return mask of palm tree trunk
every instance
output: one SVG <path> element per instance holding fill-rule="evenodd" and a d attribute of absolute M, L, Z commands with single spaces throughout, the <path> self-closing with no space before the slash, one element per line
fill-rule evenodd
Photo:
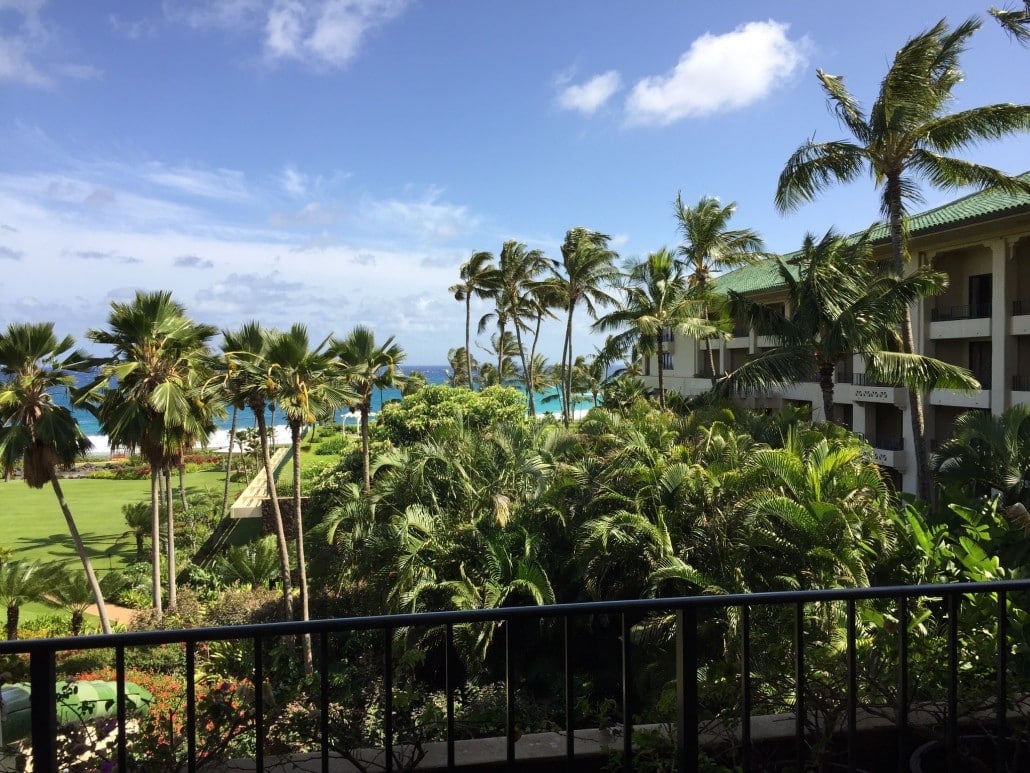
<path fill-rule="evenodd" d="M 369 423 L 369 417 L 370 405 L 367 399 L 360 406 L 360 415 L 362 454 L 363 490 L 367 496 L 370 492 Z"/>
<path fill-rule="evenodd" d="M 533 415 L 532 384 L 532 379 L 531 364 L 527 364 L 526 356 L 522 341 L 521 332 L 521 326 L 517 317 L 515 323 L 516 342 L 519 350 L 519 354 L 522 367 L 522 373 L 524 382 L 526 389 L 528 402 L 527 407 L 531 416 Z"/>
<path fill-rule="evenodd" d="M 111 633 L 111 628 L 99 582 L 93 570 L 91 562 L 75 523 L 72 514 L 64 496 L 55 471 L 51 471 L 51 483 L 56 495 L 63 513 L 77 553 L 82 563 L 95 600 L 103 632 L 107 634 Z"/>
<path fill-rule="evenodd" d="M 290 574 L 290 564 L 288 548 L 284 527 L 284 523 L 279 503 L 274 472 L 272 468 L 264 409 L 264 405 L 254 410 L 259 430 L 263 463 L 266 476 L 266 492 L 272 506 L 276 531 L 277 543 L 279 548 L 283 589 L 283 607 L 286 620 L 291 620 L 293 615 L 292 604 L 292 586 Z"/>
<path fill-rule="evenodd" d="M 707 358 L 710 370 L 711 381 L 713 388 L 716 384 L 717 380 L 714 352 L 711 343 L 711 339 L 706 338 L 705 341 Z"/>
<path fill-rule="evenodd" d="M 536 413 L 534 387 L 535 389 L 535 357 L 543 316 L 542 312 L 537 314 L 535 327 L 530 352 L 529 363 L 530 371 L 529 380 L 533 387 L 529 392 L 529 409 L 531 417 L 535 417 Z"/>
<path fill-rule="evenodd" d="M 474 386 L 472 378 L 472 370 L 470 344 L 471 298 L 471 293 L 466 293 L 466 314 L 465 337 L 465 352 L 466 366 L 467 384 L 469 389 L 474 391 Z"/>
<path fill-rule="evenodd" d="M 296 422 L 290 422 L 291 431 L 293 471 L 293 501 L 296 530 L 296 549 L 299 574 L 300 598 L 302 621 L 310 620 L 309 609 L 308 586 L 305 558 L 301 495 L 300 424 Z M 313 658 L 311 637 L 309 633 L 302 636 L 303 659 L 305 672 L 308 676 L 313 673 Z"/>
<path fill-rule="evenodd" d="M 568 428 L 572 415 L 572 403 L 571 399 L 572 387 L 572 370 L 573 360 L 572 347 L 574 302 L 571 298 L 568 311 L 565 341 L 565 355 L 566 359 L 564 368 L 562 389 L 564 394 L 564 410 L 563 423 Z"/>
<path fill-rule="evenodd" d="M 834 412 L 834 404 L 833 400 L 834 392 L 834 364 L 822 364 L 819 369 L 820 387 L 822 393 L 824 414 L 824 420 L 831 423 L 835 423 Z"/>
<path fill-rule="evenodd" d="M 177 465 L 178 479 L 178 489 L 180 502 L 183 512 L 188 511 L 188 504 L 186 496 L 186 492 L 184 483 L 185 473 L 185 462 L 183 457 L 180 457 L 180 460 Z"/>
<path fill-rule="evenodd" d="M 78 636 L 81 634 L 84 620 L 83 612 L 79 609 L 75 609 L 72 614 L 70 626 L 72 636 Z"/>
<path fill-rule="evenodd" d="M 232 453 L 234 444 L 237 421 L 237 409 L 234 404 L 232 411 L 231 423 L 228 437 L 229 445 L 226 461 L 226 468 L 223 497 L 223 501 L 221 513 L 223 518 L 228 515 L 230 482 L 231 474 Z"/>
<path fill-rule="evenodd" d="M 917 495 L 927 502 L 931 502 L 932 494 L 930 487 L 925 422 L 924 395 L 922 390 L 909 388 L 910 411 L 917 479 Z M 886 181 L 886 186 L 892 254 L 891 268 L 895 279 L 901 279 L 904 271 L 905 256 L 906 249 L 904 240 L 903 223 L 902 191 L 900 177 L 891 174 Z M 911 306 L 906 308 L 901 325 L 902 350 L 906 355 L 915 353 Z"/>
<path fill-rule="evenodd" d="M 657 366 L 658 392 L 659 408 L 664 411 L 666 407 L 665 397 L 664 380 L 662 357 L 664 349 L 661 330 L 657 336 Z"/>
<path fill-rule="evenodd" d="M 160 554 L 160 471 L 156 464 L 151 463 L 151 526 L 152 554 L 151 558 L 152 568 L 152 597 L 156 620 L 161 620 L 163 613 L 162 602 Z"/>
<path fill-rule="evenodd" d="M 6 612 L 6 640 L 13 641 L 18 638 L 18 629 L 20 613 L 20 608 L 18 604 L 12 602 L 7 605 Z"/>
<path fill-rule="evenodd" d="M 166 465 L 163 471 L 165 483 L 166 513 L 166 538 L 168 589 L 168 610 L 175 610 L 177 602 L 176 558 L 174 524 L 174 497 L 171 485 L 171 472 L 170 467 Z"/>

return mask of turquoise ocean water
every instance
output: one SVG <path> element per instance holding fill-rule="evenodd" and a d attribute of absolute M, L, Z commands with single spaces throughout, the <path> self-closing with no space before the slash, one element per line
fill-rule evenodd
<path fill-rule="evenodd" d="M 449 369 L 445 366 L 421 366 L 416 365 L 403 368 L 405 374 L 417 371 L 424 373 L 429 384 L 439 384 L 446 383 Z M 74 414 L 85 434 L 92 436 L 100 435 L 101 431 L 96 419 L 88 411 L 81 409 L 73 409 Z M 402 393 L 396 389 L 376 390 L 373 395 L 371 412 L 376 413 L 384 403 L 400 399 Z M 560 401 L 544 402 L 547 397 L 557 394 L 555 389 L 536 396 L 537 414 L 551 412 L 556 414 L 560 412 Z M 248 410 L 240 412 L 237 418 L 237 427 L 241 429 L 253 427 L 256 423 L 252 412 Z M 344 419 L 349 423 L 357 423 L 357 414 L 351 414 L 347 409 L 343 409 L 336 414 L 337 423 Z M 266 417 L 269 426 L 282 423 L 282 419 L 271 409 Z M 231 415 L 227 415 L 224 419 L 216 421 L 219 429 L 228 430 L 231 422 Z M 577 402 L 576 410 L 586 410 L 593 406 L 593 401 Z M 54 401 L 67 405 L 67 394 L 57 394 Z"/>

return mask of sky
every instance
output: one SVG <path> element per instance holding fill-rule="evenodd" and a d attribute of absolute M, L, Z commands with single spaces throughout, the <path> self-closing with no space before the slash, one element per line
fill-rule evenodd
<path fill-rule="evenodd" d="M 137 290 L 169 290 L 194 319 L 228 330 L 254 318 L 270 328 L 305 323 L 314 339 L 368 324 L 382 341 L 393 335 L 413 364 L 445 364 L 447 350 L 464 344 L 464 307 L 447 290 L 470 255 L 514 239 L 556 258 L 566 230 L 579 225 L 608 234 L 623 260 L 636 260 L 680 241 L 672 206 L 678 193 L 690 204 L 707 195 L 738 204 L 731 226 L 757 229 L 773 252 L 796 250 L 806 232 L 857 231 L 878 218 L 878 199 L 870 178 L 838 187 L 786 216 L 776 212 L 772 198 L 782 165 L 803 140 L 847 137 L 826 105 L 815 70 L 839 74 L 867 106 L 898 47 L 945 16 L 953 23 L 984 13 L 990 2 L 868 0 L 862 4 L 799 0 L 714 2 L 573 0 L 0 0 L 0 324 L 50 321 L 77 338 L 105 323 L 111 303 L 129 301 Z M 955 91 L 954 111 L 996 102 L 1030 102 L 1030 50 L 1013 42 L 987 17 L 962 61 L 967 78 Z M 1014 174 L 1030 169 L 1030 136 L 977 147 L 965 155 Z M 545 330 L 542 352 L 558 360 L 564 326 L 555 321 Z M 577 354 L 600 343 L 578 311 Z M 927 208 L 960 195 L 925 190 Z"/>

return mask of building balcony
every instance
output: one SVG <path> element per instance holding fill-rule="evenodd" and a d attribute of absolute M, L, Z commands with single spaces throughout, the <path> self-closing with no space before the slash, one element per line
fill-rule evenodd
<path fill-rule="evenodd" d="M 851 384 L 843 383 L 838 385 L 839 398 L 835 398 L 835 402 L 848 402 L 889 404 L 904 409 L 908 404 L 908 391 L 903 387 L 883 384 L 864 373 L 854 373 Z"/>
<path fill-rule="evenodd" d="M 1010 320 L 1010 333 L 1013 335 L 1030 335 L 1030 300 L 1017 300 L 1013 302 L 1012 312 L 1012 316 Z"/>
<path fill-rule="evenodd" d="M 930 339 L 937 340 L 990 337 L 991 333 L 991 304 L 975 304 L 957 306 L 939 307 L 931 310 Z"/>
<path fill-rule="evenodd" d="M 874 439 L 866 437 L 867 441 L 873 448 L 875 463 L 882 466 L 890 467 L 902 472 L 907 468 L 907 458 L 902 437 L 878 437 Z"/>
<path fill-rule="evenodd" d="M 982 389 L 968 392 L 964 391 L 947 389 L 935 389 L 930 392 L 930 405 L 954 407 L 969 409 L 989 409 L 991 405 L 990 378 L 983 379 L 979 378 Z"/>
<path fill-rule="evenodd" d="M 1011 403 L 1030 404 L 1030 377 L 1017 375 L 1012 377 L 1011 394 Z"/>

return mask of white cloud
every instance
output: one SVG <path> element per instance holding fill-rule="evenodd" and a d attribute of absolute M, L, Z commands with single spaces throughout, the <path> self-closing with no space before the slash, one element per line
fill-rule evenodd
<path fill-rule="evenodd" d="M 280 177 L 280 182 L 283 190 L 291 196 L 300 198 L 306 194 L 308 186 L 308 177 L 291 165 L 287 165 L 282 171 Z"/>
<path fill-rule="evenodd" d="M 406 0 L 274 0 L 265 21 L 265 48 L 267 56 L 273 61 L 285 59 L 297 60 L 316 67 L 342 68 L 357 54 L 363 39 L 371 30 L 388 22 L 400 14 L 406 5 Z"/>
<path fill-rule="evenodd" d="M 722 35 L 705 34 L 695 40 L 669 73 L 645 78 L 635 85 L 626 102 L 627 121 L 632 124 L 668 124 L 680 119 L 742 108 L 757 101 L 782 84 L 805 63 L 808 44 L 806 39 L 792 40 L 787 37 L 788 25 L 770 20 L 763 22 L 750 22 Z"/>
<path fill-rule="evenodd" d="M 392 199 L 367 201 L 363 207 L 364 213 L 370 224 L 381 229 L 388 227 L 402 233 L 407 232 L 413 237 L 438 243 L 451 240 L 470 231 L 478 225 L 478 219 L 473 216 L 464 205 L 457 205 L 439 201 L 443 192 L 437 188 L 430 188 L 424 195 L 414 199 Z"/>
<path fill-rule="evenodd" d="M 0 82 L 7 81 L 35 88 L 50 88 L 63 79 L 83 79 L 97 77 L 100 71 L 90 65 L 74 63 L 52 59 L 53 53 L 62 50 L 61 42 L 55 28 L 44 20 L 42 13 L 46 0 L 0 0 Z"/>
<path fill-rule="evenodd" d="M 226 201 L 243 201 L 250 198 L 243 172 L 227 169 L 201 170 L 188 167 L 170 167 L 156 162 L 148 165 L 145 177 L 154 183 L 194 196 Z"/>
<path fill-rule="evenodd" d="M 266 4 L 265 0 L 164 0 L 163 6 L 165 15 L 170 20 L 184 23 L 191 27 L 198 29 L 212 28 L 237 29 L 257 24 L 263 16 Z"/>
<path fill-rule="evenodd" d="M 596 76 L 582 84 L 567 86 L 560 91 L 557 98 L 558 104 L 562 109 L 573 110 L 589 115 L 594 113 L 616 93 L 621 86 L 621 77 L 617 71 L 612 70 Z"/>

